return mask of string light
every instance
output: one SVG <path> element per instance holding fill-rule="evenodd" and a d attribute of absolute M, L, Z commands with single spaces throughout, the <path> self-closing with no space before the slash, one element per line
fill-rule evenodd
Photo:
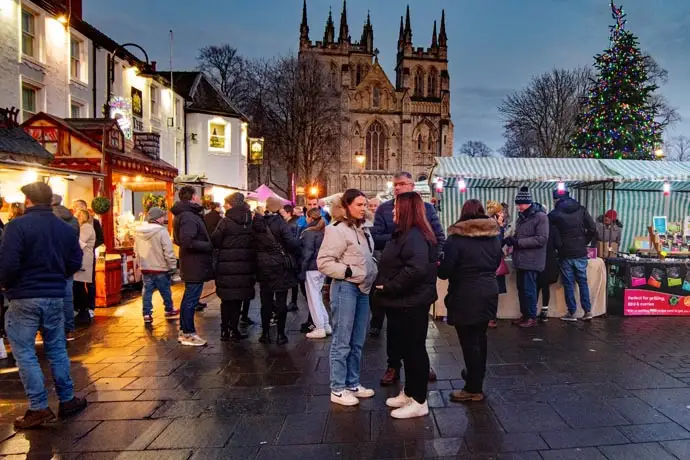
<path fill-rule="evenodd" d="M 663 185 L 663 195 L 666 196 L 670 196 L 671 192 L 671 186 L 670 182 L 666 181 Z"/>
<path fill-rule="evenodd" d="M 458 181 L 458 188 L 461 193 L 462 193 L 466 192 L 467 188 L 465 180 L 462 178 L 461 177 Z"/>
<path fill-rule="evenodd" d="M 564 195 L 566 192 L 566 186 L 564 182 L 560 181 L 559 181 L 557 185 L 557 193 L 560 195 Z"/>
<path fill-rule="evenodd" d="M 435 183 L 435 189 L 437 193 L 442 193 L 443 191 L 444 186 L 444 182 L 443 178 L 439 177 L 437 177 Z"/>

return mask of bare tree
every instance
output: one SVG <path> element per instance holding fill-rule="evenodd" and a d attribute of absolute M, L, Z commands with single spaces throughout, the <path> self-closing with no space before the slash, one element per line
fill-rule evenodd
<path fill-rule="evenodd" d="M 655 120 L 660 123 L 663 129 L 681 120 L 681 117 L 676 108 L 671 106 L 666 97 L 656 90 L 650 97 L 650 104 L 657 115 Z M 658 64 L 654 58 L 647 54 L 644 58 L 647 73 L 650 83 L 659 86 L 668 83 L 668 71 L 664 69 Z"/>
<path fill-rule="evenodd" d="M 556 69 L 533 78 L 527 88 L 520 90 L 504 99 L 499 109 L 504 119 L 504 132 L 507 142 L 503 149 L 503 154 L 510 157 L 521 156 L 546 157 L 550 158 L 568 156 L 570 148 L 570 139 L 575 127 L 576 118 L 582 106 L 582 101 L 587 92 L 593 75 L 589 68 L 580 68 L 572 70 Z"/>
<path fill-rule="evenodd" d="M 690 138 L 682 135 L 674 138 L 666 142 L 666 151 L 668 159 L 676 161 L 686 161 L 690 160 Z"/>
<path fill-rule="evenodd" d="M 309 184 L 322 182 L 339 156 L 338 145 L 342 115 L 339 94 L 329 83 L 329 77 L 324 68 L 314 57 L 290 55 L 266 61 L 257 61 L 251 66 L 250 79 L 253 89 L 253 95 L 248 101 L 247 110 L 252 122 L 266 139 L 266 147 L 271 175 L 283 170 L 289 178 L 293 173 L 302 181 Z M 284 182 L 274 177 L 269 177 L 273 183 Z"/>
<path fill-rule="evenodd" d="M 212 45 L 201 48 L 198 53 L 197 60 L 199 68 L 226 97 L 232 102 L 237 105 L 239 109 L 243 110 L 245 106 L 249 86 L 247 78 L 247 61 L 239 54 L 238 50 L 227 44 L 220 45 Z"/>
<path fill-rule="evenodd" d="M 459 151 L 461 155 L 472 157 L 491 157 L 492 151 L 484 142 L 480 141 L 475 141 L 471 140 L 466 142 L 461 146 Z"/>

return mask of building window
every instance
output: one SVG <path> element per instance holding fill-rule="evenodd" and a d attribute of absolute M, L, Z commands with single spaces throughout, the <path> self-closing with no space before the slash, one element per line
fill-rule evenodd
<path fill-rule="evenodd" d="M 375 108 L 379 108 L 380 106 L 380 88 L 376 85 L 373 89 L 373 107 Z"/>
<path fill-rule="evenodd" d="M 227 125 L 221 122 L 215 122 L 211 121 L 209 124 L 209 148 L 216 150 L 227 150 L 227 137 L 226 133 Z"/>
<path fill-rule="evenodd" d="M 38 90 L 31 86 L 24 84 L 22 87 L 22 121 L 28 120 L 29 118 L 37 113 L 37 94 Z"/>
<path fill-rule="evenodd" d="M 424 97 L 424 71 L 420 68 L 418 68 L 415 75 L 415 81 L 414 96 L 419 97 Z"/>
<path fill-rule="evenodd" d="M 71 118 L 82 118 L 82 105 L 78 104 L 79 103 L 72 102 L 71 105 Z"/>
<path fill-rule="evenodd" d="M 159 87 L 152 85 L 150 88 L 150 102 L 151 118 L 159 118 L 159 106 L 158 102 L 159 98 Z"/>
<path fill-rule="evenodd" d="M 430 133 L 430 135 L 428 137 L 428 152 L 433 153 L 434 151 L 434 145 L 433 138 Z"/>
<path fill-rule="evenodd" d="M 81 80 L 81 54 L 82 42 L 73 35 L 70 39 L 70 54 L 71 58 L 70 67 L 70 75 L 72 79 L 77 80 Z"/>
<path fill-rule="evenodd" d="M 419 134 L 417 140 L 417 148 L 418 152 L 422 152 L 422 147 L 423 139 L 421 134 Z"/>
<path fill-rule="evenodd" d="M 387 145 L 387 141 L 383 127 L 379 122 L 374 122 L 367 131 L 366 140 L 366 169 L 372 171 L 385 170 L 385 154 Z"/>
<path fill-rule="evenodd" d="M 362 68 L 361 70 L 361 65 L 358 64 L 356 68 L 356 85 L 358 85 L 360 84 L 362 75 L 361 74 Z"/>
<path fill-rule="evenodd" d="M 438 97 L 437 90 L 438 92 L 438 73 L 436 68 L 432 68 L 429 74 L 428 83 L 428 97 Z"/>
<path fill-rule="evenodd" d="M 37 57 L 36 40 L 36 16 L 30 11 L 22 9 L 22 51 L 24 55 L 31 57 Z"/>

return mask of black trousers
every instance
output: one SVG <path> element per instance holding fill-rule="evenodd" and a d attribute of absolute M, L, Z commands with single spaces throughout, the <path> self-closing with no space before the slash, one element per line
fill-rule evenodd
<path fill-rule="evenodd" d="M 262 286 L 260 287 L 261 309 L 262 328 L 264 333 L 268 333 L 270 328 L 270 321 L 274 312 L 276 314 L 278 322 L 277 326 L 279 334 L 284 334 L 287 315 L 287 301 L 288 291 L 274 291 Z"/>
<path fill-rule="evenodd" d="M 96 276 L 96 256 L 93 260 L 92 281 L 90 284 L 87 284 L 88 297 L 89 303 L 89 309 L 95 310 L 96 304 L 96 286 L 95 282 Z"/>
<path fill-rule="evenodd" d="M 305 283 L 303 282 L 299 282 L 299 286 L 291 289 L 291 303 L 297 303 L 298 297 L 299 292 L 301 292 L 304 297 L 306 298 L 306 290 Z"/>
<path fill-rule="evenodd" d="M 541 291 L 542 299 L 542 306 L 548 307 L 550 303 L 550 282 L 548 274 L 545 272 L 541 272 L 537 277 L 537 296 Z"/>
<path fill-rule="evenodd" d="M 248 316 L 250 306 L 251 302 L 250 300 L 242 301 L 241 317 L 246 319 Z"/>
<path fill-rule="evenodd" d="M 74 281 L 73 286 L 73 298 L 75 310 L 78 311 L 79 318 L 85 319 L 89 318 L 88 312 L 91 307 L 89 291 L 89 285 L 94 285 L 91 283 L 89 283 Z"/>
<path fill-rule="evenodd" d="M 482 393 L 483 383 L 486 371 L 487 351 L 487 335 L 488 321 L 476 324 L 468 325 L 457 325 L 456 329 L 463 353 L 467 375 L 464 390 L 471 393 Z"/>
<path fill-rule="evenodd" d="M 388 321 L 388 333 L 389 343 L 392 343 L 399 352 L 404 363 L 405 375 L 405 394 L 421 404 L 426 401 L 428 384 L 430 363 L 426 348 L 426 344 L 429 316 L 429 306 L 401 308 L 391 308 L 386 310 Z"/>
<path fill-rule="evenodd" d="M 370 325 L 371 329 L 377 329 L 381 330 L 383 328 L 383 324 L 386 312 L 383 308 L 379 307 L 375 299 L 375 293 L 372 289 L 372 292 L 369 297 L 371 311 L 372 315 Z"/>
<path fill-rule="evenodd" d="M 237 331 L 242 308 L 243 304 L 243 300 L 221 300 L 221 329 L 224 331 L 228 330 L 231 331 Z"/>

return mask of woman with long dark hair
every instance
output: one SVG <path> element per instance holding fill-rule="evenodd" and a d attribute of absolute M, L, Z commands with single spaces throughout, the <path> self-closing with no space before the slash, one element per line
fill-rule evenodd
<path fill-rule="evenodd" d="M 405 371 L 405 388 L 399 395 L 386 401 L 387 406 L 396 409 L 391 412 L 391 416 L 398 419 L 404 419 L 428 415 L 427 392 L 429 369 L 429 359 L 426 349 L 426 341 L 430 306 L 437 298 L 436 283 L 437 239 L 426 217 L 424 202 L 416 192 L 407 192 L 396 196 L 392 219 L 396 225 L 396 230 L 382 254 L 376 285 L 376 301 L 378 306 L 385 308 L 388 319 L 388 336 L 391 343 L 400 353 Z"/>
<path fill-rule="evenodd" d="M 360 381 L 360 373 L 362 350 L 366 337 L 370 311 L 369 304 L 369 294 L 378 273 L 373 257 L 373 240 L 368 230 L 364 225 L 367 208 L 367 198 L 360 190 L 348 189 L 341 198 L 339 206 L 333 206 L 332 212 L 334 222 L 326 228 L 324 239 L 317 258 L 317 267 L 322 274 L 332 279 L 330 294 L 333 329 L 333 339 L 330 351 L 330 374 L 331 402 L 346 406 L 353 406 L 359 404 L 359 398 L 369 398 L 374 396 L 374 390 L 363 387 Z"/>
<path fill-rule="evenodd" d="M 475 199 L 470 199 L 463 206 L 460 219 L 448 229 L 448 237 L 444 249 L 444 257 L 438 269 L 439 278 L 449 280 L 448 293 L 445 300 L 447 311 L 448 324 L 455 326 L 463 352 L 466 368 L 462 373 L 465 384 L 464 390 L 451 392 L 450 401 L 461 402 L 480 401 L 484 399 L 483 390 L 483 381 L 485 376 L 487 355 L 487 330 L 489 322 L 496 316 L 498 304 L 498 285 L 496 279 L 496 273 L 502 258 L 499 226 L 496 220 L 487 216 L 481 203 Z"/>

